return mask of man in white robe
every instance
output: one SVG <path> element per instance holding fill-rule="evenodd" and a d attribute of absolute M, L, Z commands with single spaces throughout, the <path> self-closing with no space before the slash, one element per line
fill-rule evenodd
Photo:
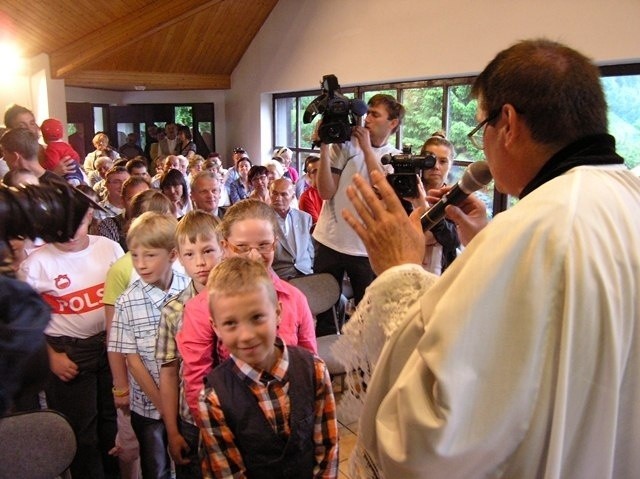
<path fill-rule="evenodd" d="M 477 79 L 473 90 L 478 99 L 478 116 L 485 154 L 498 189 L 521 199 L 517 205 L 498 216 L 471 240 L 462 254 L 418 302 L 406 308 L 406 318 L 384 348 L 367 391 L 356 453 L 366 451 L 370 467 L 366 474 L 389 478 L 466 478 L 485 477 L 524 478 L 637 478 L 640 466 L 640 180 L 626 169 L 615 151 L 615 141 L 606 132 L 606 106 L 596 67 L 578 52 L 547 40 L 522 41 L 497 56 Z M 381 174 L 370 176 L 381 200 L 361 177 L 348 194 L 360 218 L 346 212 L 344 217 L 364 241 L 376 274 L 375 288 L 396 288 L 397 276 L 421 261 L 424 245 L 418 211 L 408 218 Z M 447 216 L 462 227 L 461 238 L 470 237 L 469 225 L 483 224 L 476 200 L 447 208 Z"/>

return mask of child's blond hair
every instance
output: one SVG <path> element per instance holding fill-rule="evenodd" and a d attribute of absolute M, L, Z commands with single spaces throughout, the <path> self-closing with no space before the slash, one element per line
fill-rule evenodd
<path fill-rule="evenodd" d="M 175 233 L 177 225 L 177 219 L 171 215 L 154 212 L 145 212 L 133 221 L 127 233 L 127 245 L 130 250 L 138 246 L 149 248 L 154 248 L 165 249 L 169 252 L 176 248 Z"/>
<path fill-rule="evenodd" d="M 195 243 L 199 238 L 205 241 L 214 239 L 218 244 L 220 240 L 217 228 L 220 222 L 219 218 L 201 210 L 193 210 L 184 215 L 178 223 L 175 233 L 176 243 L 179 251 L 182 244 L 187 240 L 191 243 Z"/>
<path fill-rule="evenodd" d="M 226 259 L 216 266 L 211 272 L 208 279 L 207 286 L 209 293 L 209 309 L 213 318 L 212 305 L 215 301 L 215 295 L 223 295 L 231 296 L 240 295 L 257 289 L 263 285 L 268 296 L 274 307 L 278 308 L 278 298 L 271 278 L 263 263 L 243 256 L 239 256 Z"/>

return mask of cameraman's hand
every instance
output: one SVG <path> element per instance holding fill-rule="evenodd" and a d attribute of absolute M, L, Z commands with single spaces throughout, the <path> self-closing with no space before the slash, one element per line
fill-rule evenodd
<path fill-rule="evenodd" d="M 353 176 L 353 184 L 347 188 L 347 194 L 357 213 L 358 218 L 348 210 L 343 210 L 341 214 L 362 240 L 366 247 L 370 262 L 375 273 L 379 275 L 389 268 L 397 265 L 410 263 L 421 264 L 425 254 L 425 239 L 420 221 L 420 215 L 424 212 L 424 208 L 417 208 L 409 217 L 405 212 L 394 190 L 380 171 L 372 171 L 371 176 L 371 181 L 377 191 L 361 176 L 357 174 Z M 380 194 L 380 200 L 376 194 Z"/>
<path fill-rule="evenodd" d="M 416 174 L 418 193 L 418 197 L 404 198 L 403 199 L 411 203 L 414 210 L 418 208 L 422 208 L 426 209 L 429 205 L 427 195 L 424 188 L 420 175 Z"/>
<path fill-rule="evenodd" d="M 68 382 L 75 378 L 79 374 L 78 366 L 71 360 L 69 358 L 65 352 L 57 352 L 50 348 L 48 348 L 49 356 L 50 369 L 61 381 Z"/>
<path fill-rule="evenodd" d="M 361 126 L 354 126 L 352 130 L 352 135 L 357 141 L 361 149 L 365 154 L 372 151 L 372 149 L 369 130 Z"/>
<path fill-rule="evenodd" d="M 64 176 L 64 175 L 73 173 L 75 170 L 75 160 L 67 155 L 59 162 L 53 170 L 54 173 L 60 176 Z"/>
<path fill-rule="evenodd" d="M 463 246 L 466 246 L 489 222 L 487 217 L 486 206 L 475 194 L 471 194 L 458 206 L 450 205 L 445 208 L 446 217 L 455 223 L 457 227 L 458 236 Z"/>

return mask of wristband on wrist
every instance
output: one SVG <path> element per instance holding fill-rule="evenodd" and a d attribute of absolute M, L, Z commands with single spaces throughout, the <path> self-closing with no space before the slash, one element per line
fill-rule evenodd
<path fill-rule="evenodd" d="M 114 387 L 113 386 L 112 391 L 113 395 L 116 397 L 125 397 L 129 395 L 129 388 L 127 387 L 122 389 Z"/>

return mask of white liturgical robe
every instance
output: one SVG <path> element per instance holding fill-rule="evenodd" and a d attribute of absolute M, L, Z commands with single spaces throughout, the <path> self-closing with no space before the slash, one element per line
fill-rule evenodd
<path fill-rule="evenodd" d="M 364 447 L 386 478 L 506 478 L 619 479 L 640 477 L 640 180 L 622 166 L 580 166 L 542 185 L 506 212 L 497 215 L 415 305 L 407 307 L 406 318 L 384 348 L 373 375 L 360 422 L 359 448 Z M 406 266 L 397 266 L 380 275 L 374 284 L 386 283 L 392 289 Z"/>

